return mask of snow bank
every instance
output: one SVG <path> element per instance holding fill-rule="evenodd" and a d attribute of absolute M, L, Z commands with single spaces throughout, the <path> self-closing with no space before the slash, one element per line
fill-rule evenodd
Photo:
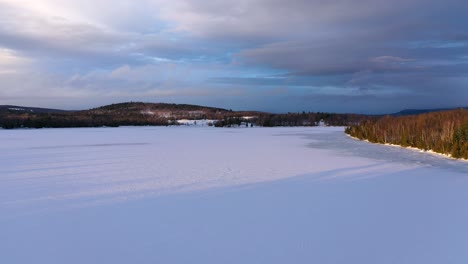
<path fill-rule="evenodd" d="M 451 155 L 449 154 L 445 154 L 433 151 L 434 150 L 425 150 L 414 147 L 408 146 L 403 146 L 395 144 L 387 143 L 382 144 L 380 143 L 370 142 L 370 141 L 366 139 L 362 140 L 356 137 L 350 136 L 352 135 L 347 134 L 347 136 L 355 140 L 366 142 L 372 144 L 378 144 L 387 146 L 394 147 L 402 148 L 415 151 L 422 153 L 427 153 L 429 154 L 447 158 L 460 161 L 468 161 L 468 159 L 458 158 L 460 159 L 455 158 Z"/>

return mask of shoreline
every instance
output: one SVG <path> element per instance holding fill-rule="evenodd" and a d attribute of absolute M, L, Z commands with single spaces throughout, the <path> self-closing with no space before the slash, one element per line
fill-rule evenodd
<path fill-rule="evenodd" d="M 425 150 L 414 147 L 409 146 L 407 147 L 400 145 L 388 143 L 384 143 L 370 142 L 369 140 L 365 139 L 362 140 L 356 137 L 354 137 L 346 133 L 345 133 L 347 136 L 355 140 L 367 142 L 372 144 L 376 144 L 385 146 L 396 147 L 407 149 L 420 152 L 420 153 L 424 153 L 431 154 L 435 156 L 438 156 L 457 161 L 468 162 L 468 159 L 460 158 L 455 158 L 448 154 L 439 153 L 432 150 Z"/>

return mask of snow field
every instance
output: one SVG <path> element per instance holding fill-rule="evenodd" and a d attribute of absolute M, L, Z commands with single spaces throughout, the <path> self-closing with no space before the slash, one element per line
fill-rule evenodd
<path fill-rule="evenodd" d="M 408 150 L 355 141 L 344 134 L 342 128 L 247 128 L 237 129 L 202 127 L 124 127 L 120 128 L 13 130 L 0 130 L 0 263 L 370 263 L 466 263 L 468 238 L 468 167 L 466 162 L 460 162 Z"/>

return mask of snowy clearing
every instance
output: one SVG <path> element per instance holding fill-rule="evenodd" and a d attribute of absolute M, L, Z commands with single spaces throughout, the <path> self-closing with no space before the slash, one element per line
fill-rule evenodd
<path fill-rule="evenodd" d="M 351 139 L 343 133 L 343 128 L 221 128 L 186 126 L 20 130 L 0 130 L 0 263 L 360 263 L 466 263 L 468 259 L 468 163 L 425 154 L 405 149 L 376 145 Z"/>
<path fill-rule="evenodd" d="M 181 120 L 176 120 L 177 123 L 181 125 L 202 126 L 206 126 L 213 125 L 217 120 L 198 119 L 197 120 L 179 119 Z"/>

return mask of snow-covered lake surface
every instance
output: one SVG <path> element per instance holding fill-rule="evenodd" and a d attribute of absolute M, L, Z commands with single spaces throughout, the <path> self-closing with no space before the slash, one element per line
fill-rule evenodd
<path fill-rule="evenodd" d="M 425 263 L 468 263 L 468 163 L 410 150 L 361 142 L 347 137 L 341 128 L 249 128 L 235 129 L 204 127 L 125 127 L 119 128 L 48 129 L 34 130 L 0 130 L 0 263 L 329 263 Z"/>

